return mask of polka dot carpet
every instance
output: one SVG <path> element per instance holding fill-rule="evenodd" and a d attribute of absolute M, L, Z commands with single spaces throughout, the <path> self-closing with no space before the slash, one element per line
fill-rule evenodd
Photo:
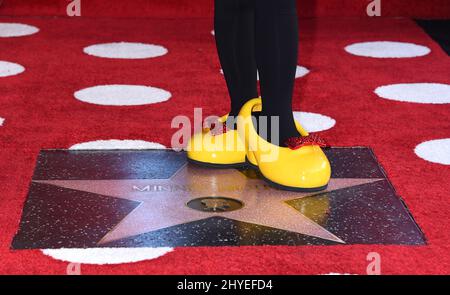
<path fill-rule="evenodd" d="M 148 249 L 133 251 L 122 249 L 29 250 L 10 251 L 11 240 L 16 230 L 38 152 L 43 148 L 100 149 L 140 149 L 169 147 L 173 130 L 169 125 L 175 115 L 193 116 L 193 107 L 204 107 L 204 116 L 215 114 L 220 115 L 228 111 L 227 91 L 221 74 L 213 39 L 211 19 L 108 19 L 20 18 L 0 17 L 0 183 L 2 190 L 0 201 L 0 223 L 4 232 L 0 236 L 0 273 L 65 274 L 68 262 L 81 262 L 83 274 L 166 274 L 275 273 L 282 274 L 365 273 L 367 252 L 377 251 L 382 256 L 382 272 L 386 274 L 433 273 L 448 273 L 450 266 L 448 255 L 450 248 L 448 192 L 450 188 L 449 145 L 450 131 L 449 116 L 450 59 L 413 21 L 405 19 L 337 19 L 301 20 L 299 72 L 295 90 L 294 115 L 308 130 L 318 132 L 334 146 L 370 146 L 427 237 L 428 245 L 421 247 L 378 245 L 362 245 L 287 247 L 251 247 Z"/>

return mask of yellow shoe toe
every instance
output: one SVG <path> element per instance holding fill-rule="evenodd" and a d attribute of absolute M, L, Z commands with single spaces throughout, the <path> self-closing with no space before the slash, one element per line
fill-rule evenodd
<path fill-rule="evenodd" d="M 331 176 L 331 169 L 330 164 L 325 154 L 319 146 L 306 146 L 296 150 L 291 150 L 288 148 L 280 148 L 278 160 L 265 163 L 265 162 L 259 163 L 259 168 L 262 174 L 268 181 L 281 188 L 296 191 L 315 191 L 322 190 L 326 188 Z"/>
<path fill-rule="evenodd" d="M 190 161 L 201 165 L 220 168 L 245 166 L 245 161 L 246 149 L 236 130 L 230 130 L 225 133 L 218 135 L 212 135 L 208 129 L 192 136 L 187 147 L 187 156 Z"/>

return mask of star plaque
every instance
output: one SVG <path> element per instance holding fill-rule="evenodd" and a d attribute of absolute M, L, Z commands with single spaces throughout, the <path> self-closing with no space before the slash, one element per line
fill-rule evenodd
<path fill-rule="evenodd" d="M 302 193 L 277 190 L 267 185 L 259 176 L 257 171 L 249 169 L 233 169 L 213 170 L 186 163 L 185 154 L 167 150 L 129 151 L 87 151 L 45 150 L 40 153 L 35 173 L 32 180 L 19 229 L 12 245 L 13 249 L 52 248 L 115 247 L 281 245 L 390 244 L 420 245 L 425 243 L 423 235 L 375 159 L 370 149 L 362 148 L 334 148 L 327 150 L 333 169 L 333 176 L 326 191 L 311 193 Z"/>

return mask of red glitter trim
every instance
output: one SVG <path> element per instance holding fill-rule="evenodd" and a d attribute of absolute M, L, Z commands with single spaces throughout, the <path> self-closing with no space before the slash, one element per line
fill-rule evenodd
<path fill-rule="evenodd" d="M 316 145 L 322 147 L 327 147 L 328 145 L 326 141 L 317 135 L 315 134 L 309 134 L 311 135 L 300 137 L 293 137 L 288 139 L 285 143 L 287 147 L 293 150 L 296 150 L 301 148 L 302 147 L 307 146 L 311 146 Z"/>

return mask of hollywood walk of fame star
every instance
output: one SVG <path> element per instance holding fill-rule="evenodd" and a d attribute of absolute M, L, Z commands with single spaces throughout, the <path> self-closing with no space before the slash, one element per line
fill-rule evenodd
<path fill-rule="evenodd" d="M 174 226 L 204 219 L 214 216 L 218 216 L 243 222 L 251 223 L 298 233 L 341 243 L 345 242 L 286 203 L 291 200 L 313 195 L 313 193 L 301 193 L 277 190 L 268 186 L 260 179 L 256 177 L 249 177 L 245 174 L 235 169 L 225 170 L 211 170 L 187 164 L 181 167 L 170 179 L 83 180 L 35 180 L 35 182 L 48 184 L 71 189 L 140 202 L 139 206 L 130 213 L 99 241 L 99 245 L 126 238 Z M 190 201 L 197 198 L 206 198 L 216 196 L 223 196 L 237 200 L 243 203 L 243 208 L 234 211 L 208 210 L 203 212 L 189 208 L 186 204 Z M 378 178 L 332 178 L 326 191 L 331 191 L 374 182 L 382 180 Z"/>

